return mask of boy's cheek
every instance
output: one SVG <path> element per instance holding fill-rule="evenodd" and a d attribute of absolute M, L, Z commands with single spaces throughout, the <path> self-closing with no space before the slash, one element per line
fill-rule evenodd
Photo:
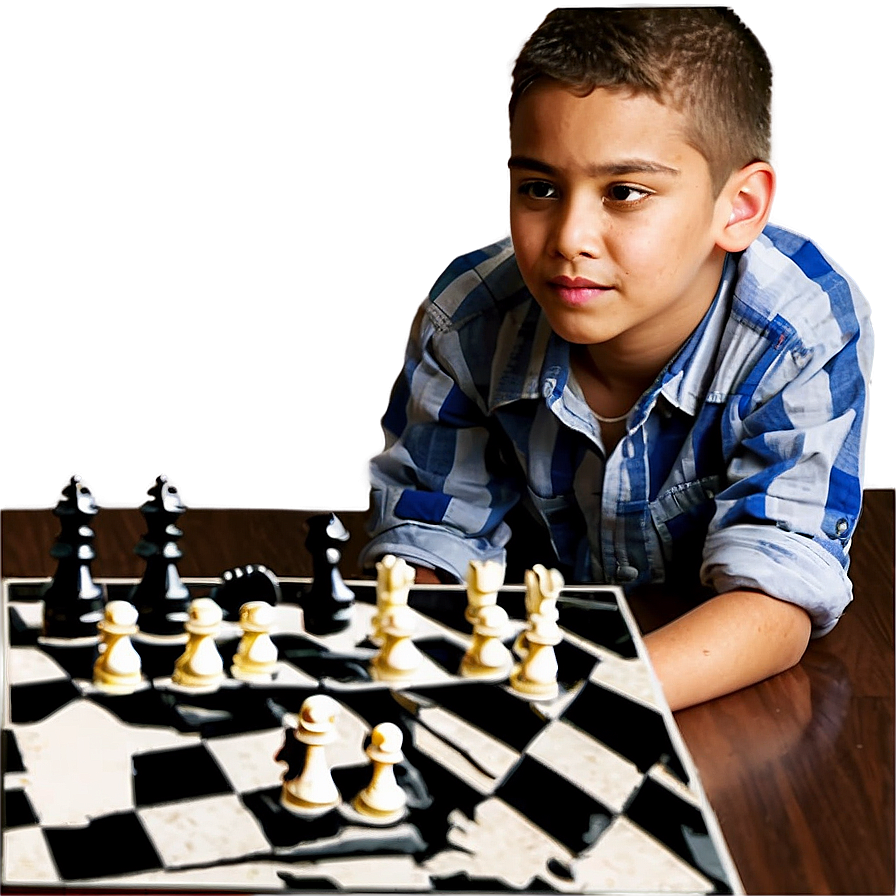
<path fill-rule="evenodd" d="M 517 222 L 511 221 L 511 238 L 517 260 L 521 270 L 525 269 L 530 270 L 545 253 L 546 235 L 530 221 L 523 221 Z"/>
<path fill-rule="evenodd" d="M 538 295 L 538 279 L 535 273 L 535 264 L 532 259 L 523 248 L 516 249 L 516 244 L 514 244 L 517 263 L 522 278 L 529 290 L 537 299 Z"/>
<path fill-rule="evenodd" d="M 530 260 L 530 251 L 528 246 L 519 233 L 511 230 L 511 239 L 518 268 L 526 281 L 528 286 L 527 275 L 531 267 Z"/>

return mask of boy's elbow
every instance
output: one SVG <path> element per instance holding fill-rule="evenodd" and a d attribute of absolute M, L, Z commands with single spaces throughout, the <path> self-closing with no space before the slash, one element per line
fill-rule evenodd
<path fill-rule="evenodd" d="M 811 637 L 812 627 L 811 617 L 805 609 L 795 604 L 765 595 L 769 602 L 770 616 L 767 624 L 775 634 L 773 643 L 777 643 L 778 667 L 775 672 L 783 672 L 798 664 L 804 655 Z"/>
<path fill-rule="evenodd" d="M 809 637 L 803 637 L 799 635 L 793 635 L 783 647 L 779 672 L 785 671 L 795 666 L 802 660 L 808 645 Z"/>

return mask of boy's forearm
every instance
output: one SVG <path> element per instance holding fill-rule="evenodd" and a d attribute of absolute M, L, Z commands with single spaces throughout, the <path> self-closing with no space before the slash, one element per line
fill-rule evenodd
<path fill-rule="evenodd" d="M 717 596 L 645 637 L 645 643 L 668 702 L 674 711 L 735 691 L 790 668 L 801 659 L 810 637 L 811 623 L 808 614 L 800 607 L 754 591 L 734 591 Z"/>
<path fill-rule="evenodd" d="M 717 596 L 664 626 L 646 635 L 644 640 L 668 702 L 674 711 L 741 689 L 787 669 L 799 662 L 805 650 L 811 631 L 810 617 L 802 608 L 755 591 L 736 591 Z M 436 570 L 417 566 L 416 584 L 438 584 L 441 580 Z"/>

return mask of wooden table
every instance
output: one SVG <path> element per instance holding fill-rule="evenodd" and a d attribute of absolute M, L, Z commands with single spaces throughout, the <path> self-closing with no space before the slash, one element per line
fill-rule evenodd
<path fill-rule="evenodd" d="M 830 635 L 811 643 L 802 662 L 792 670 L 753 687 L 675 714 L 696 764 L 748 894 L 873 894 L 894 892 L 894 592 L 894 491 L 870 490 L 854 541 L 851 571 L 856 600 Z M 181 518 L 183 558 L 178 566 L 183 576 L 208 576 L 245 563 L 263 563 L 282 577 L 310 575 L 310 560 L 303 545 L 306 511 L 191 509 Z M 2 575 L 9 577 L 51 576 L 56 565 L 48 553 L 60 526 L 50 510 L 6 510 L 0 517 Z M 140 576 L 144 565 L 132 550 L 146 526 L 137 509 L 102 509 L 96 519 L 96 576 Z M 645 632 L 682 607 L 674 595 L 663 594 L 658 612 L 656 592 L 632 596 L 632 606 Z M 352 535 L 340 566 L 346 578 L 360 575 L 356 556 L 364 542 L 362 512 L 338 513 Z"/>

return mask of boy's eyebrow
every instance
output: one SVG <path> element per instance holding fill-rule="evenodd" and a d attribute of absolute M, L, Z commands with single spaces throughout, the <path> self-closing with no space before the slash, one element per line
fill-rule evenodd
<path fill-rule="evenodd" d="M 588 166 L 585 173 L 590 176 L 618 176 L 631 173 L 645 173 L 666 174 L 675 176 L 681 173 L 679 169 L 648 160 L 640 159 L 629 159 L 616 162 Z M 535 158 L 517 155 L 509 157 L 508 164 L 509 169 L 518 168 L 535 171 L 552 176 L 558 174 L 557 170 L 548 164 Z"/>

